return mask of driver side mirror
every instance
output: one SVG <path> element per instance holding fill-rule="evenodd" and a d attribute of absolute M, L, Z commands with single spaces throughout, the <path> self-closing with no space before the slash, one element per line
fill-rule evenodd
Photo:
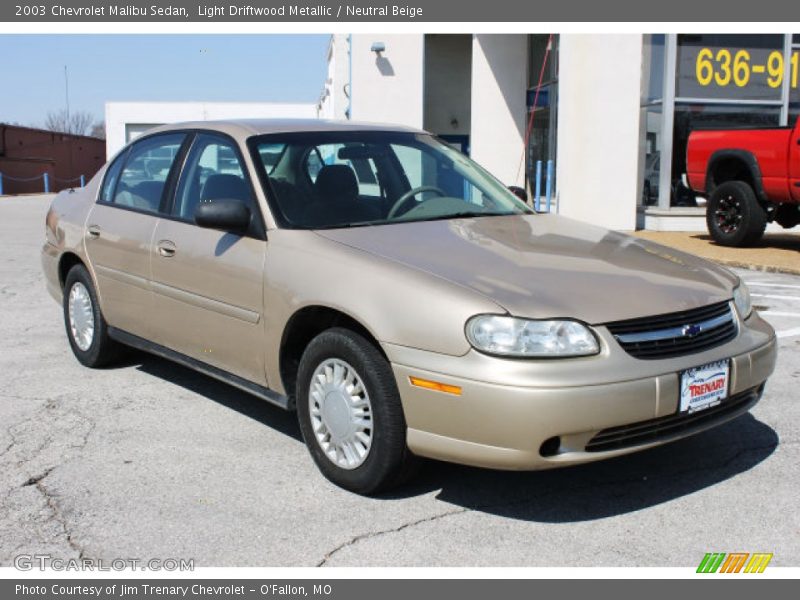
<path fill-rule="evenodd" d="M 251 212 L 244 202 L 234 199 L 216 199 L 199 203 L 195 210 L 194 219 L 196 224 L 201 227 L 236 233 L 243 233 L 248 229 L 251 218 Z"/>
<path fill-rule="evenodd" d="M 528 201 L 528 195 L 525 189 L 521 187 L 512 185 L 513 186 L 508 186 L 508 190 L 510 191 L 521 200 L 527 203 Z"/>

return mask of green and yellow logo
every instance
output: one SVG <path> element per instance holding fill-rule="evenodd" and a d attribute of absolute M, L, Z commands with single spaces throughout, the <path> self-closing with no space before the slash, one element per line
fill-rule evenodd
<path fill-rule="evenodd" d="M 773 553 L 706 553 L 704 557 L 697 568 L 697 573 L 763 573 L 773 557 Z"/>

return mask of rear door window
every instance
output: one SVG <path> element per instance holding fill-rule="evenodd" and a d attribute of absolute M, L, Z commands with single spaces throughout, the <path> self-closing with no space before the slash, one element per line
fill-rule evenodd
<path fill-rule="evenodd" d="M 113 187 L 113 195 L 104 190 L 102 200 L 124 207 L 156 213 L 160 210 L 166 184 L 186 136 L 184 133 L 178 133 L 153 136 L 136 143 L 129 150 L 124 165 Z M 112 179 L 113 173 L 109 173 L 107 180 Z"/>

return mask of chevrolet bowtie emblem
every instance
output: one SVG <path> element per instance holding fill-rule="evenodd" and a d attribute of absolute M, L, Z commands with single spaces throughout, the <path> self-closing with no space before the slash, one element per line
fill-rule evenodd
<path fill-rule="evenodd" d="M 698 335 L 698 334 L 702 332 L 702 328 L 698 325 L 694 324 L 686 325 L 682 328 L 682 335 L 685 337 L 694 337 Z"/>

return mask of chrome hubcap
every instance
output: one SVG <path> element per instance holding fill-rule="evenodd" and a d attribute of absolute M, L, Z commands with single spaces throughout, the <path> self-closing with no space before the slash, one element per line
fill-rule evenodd
<path fill-rule="evenodd" d="M 327 458 L 337 466 L 344 469 L 355 469 L 365 461 L 370 451 L 373 434 L 372 411 L 369 397 L 361 377 L 347 362 L 334 358 L 323 361 L 313 373 L 308 399 L 311 423 L 315 438 Z"/>
<path fill-rule="evenodd" d="M 73 340 L 80 350 L 85 351 L 92 345 L 95 326 L 91 298 L 87 289 L 82 283 L 76 282 L 71 288 L 69 293 L 68 304 L 69 325 Z"/>

